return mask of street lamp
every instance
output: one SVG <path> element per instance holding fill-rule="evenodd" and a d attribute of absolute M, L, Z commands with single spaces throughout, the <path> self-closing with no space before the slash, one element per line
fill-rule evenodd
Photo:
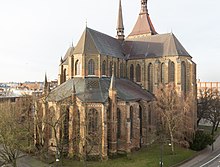
<path fill-rule="evenodd" d="M 214 134 L 212 134 L 212 151 L 214 151 Z"/>
<path fill-rule="evenodd" d="M 163 167 L 163 144 L 161 140 L 160 154 L 160 167 Z"/>

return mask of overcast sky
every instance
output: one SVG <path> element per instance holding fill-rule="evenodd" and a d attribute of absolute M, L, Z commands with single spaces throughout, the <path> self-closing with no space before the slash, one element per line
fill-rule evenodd
<path fill-rule="evenodd" d="M 118 6 L 118 0 L 23 0 L 0 0 L 0 82 L 13 81 L 43 81 L 45 72 L 47 73 L 50 80 L 57 79 L 60 57 L 64 55 L 73 42 L 74 47 L 75 46 L 84 30 L 87 22 L 88 27 L 115 37 L 116 33 L 116 29 Z M 197 65 L 197 77 L 203 81 L 220 81 L 220 12 L 219 8 L 220 4 L 220 0 L 149 0 L 148 5 L 149 13 L 155 28 L 160 34 L 172 31 L 193 58 Z M 122 0 L 123 15 L 124 19 L 125 33 L 127 35 L 131 32 L 140 11 L 140 0 Z"/>

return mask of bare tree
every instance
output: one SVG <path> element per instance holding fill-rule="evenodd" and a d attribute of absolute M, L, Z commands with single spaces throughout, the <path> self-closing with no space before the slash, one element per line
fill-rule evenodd
<path fill-rule="evenodd" d="M 47 96 L 43 95 L 39 100 L 35 102 L 35 133 L 35 145 L 40 155 L 41 154 L 46 155 L 51 148 L 55 148 L 55 152 L 56 160 L 58 155 L 60 160 L 61 158 L 61 166 L 63 162 L 64 151 L 64 147 L 68 144 L 68 137 L 66 137 L 68 129 L 69 120 L 68 119 L 69 114 L 68 112 L 69 104 L 69 99 L 65 101 L 63 101 L 63 105 L 59 103 L 60 109 L 59 111 L 54 111 L 56 110 L 52 107 L 48 108 L 46 100 Z M 49 145 L 49 140 L 53 139 L 52 145 Z M 44 107 L 44 112 L 43 109 L 43 105 Z"/>
<path fill-rule="evenodd" d="M 220 118 L 220 98 L 219 93 L 216 89 L 216 91 L 214 91 L 210 94 L 212 94 L 212 99 L 210 100 L 211 105 L 208 110 L 207 117 L 206 116 L 207 120 L 209 120 L 211 122 L 212 126 L 211 134 L 213 137 L 215 130 L 217 130 L 219 124 Z"/>
<path fill-rule="evenodd" d="M 85 117 L 81 115 L 76 104 L 76 97 L 69 97 L 60 101 L 55 104 L 59 110 L 52 109 L 53 107 L 48 106 L 47 99 L 47 95 L 45 95 L 36 103 L 35 114 L 35 128 L 36 126 L 35 138 L 37 146 L 40 152 L 48 151 L 53 148 L 54 148 L 57 156 L 59 154 L 62 163 L 63 156 L 68 155 L 69 147 L 73 147 L 73 155 L 69 155 L 72 156 L 79 157 L 84 162 L 84 166 L 87 166 L 87 161 L 90 155 L 94 154 L 94 150 L 98 150 L 101 151 L 100 145 L 101 141 L 101 123 L 98 119 L 98 115 L 94 115 L 88 114 L 87 109 L 87 102 L 85 105 Z M 53 145 L 48 145 L 48 140 L 50 140 L 53 139 Z M 43 107 L 44 106 L 45 113 L 44 114 L 46 116 L 43 116 Z M 81 133 L 82 129 L 85 132 Z"/>
<path fill-rule="evenodd" d="M 159 86 L 159 87 L 155 95 L 156 95 L 155 108 L 157 110 L 158 116 L 158 120 L 159 120 L 158 124 L 160 131 L 159 133 L 161 133 L 169 138 L 171 143 L 171 149 L 174 154 L 174 143 L 176 142 L 180 143 L 185 142 L 186 139 L 188 135 L 189 131 L 193 131 L 192 122 L 193 121 L 190 112 L 190 108 L 192 107 L 190 101 L 193 99 L 189 100 L 183 96 L 179 95 L 174 85 L 172 84 L 168 84 L 170 85 L 163 85 Z"/>
<path fill-rule="evenodd" d="M 197 118 L 198 116 L 197 122 L 197 124 L 198 126 L 201 120 L 202 119 L 206 119 L 207 121 L 208 115 L 208 114 L 211 108 L 213 108 L 213 104 L 214 100 L 213 102 L 214 95 L 211 89 L 207 89 L 207 88 L 205 89 L 200 89 L 199 92 L 198 102 L 197 105 L 198 105 L 197 110 L 198 108 L 197 113 Z"/>
<path fill-rule="evenodd" d="M 197 122 L 198 124 L 201 119 L 204 119 L 210 122 L 212 125 L 211 135 L 214 135 L 214 133 L 217 129 L 220 121 L 220 95 L 218 90 L 214 90 L 208 89 L 207 88 L 203 90 L 199 90 L 200 92 L 198 100 L 198 120 Z"/>
<path fill-rule="evenodd" d="M 43 121 L 44 124 L 49 126 L 50 132 L 48 133 L 52 133 L 51 137 L 55 139 L 55 144 L 53 146 L 56 150 L 56 157 L 57 155 L 61 159 L 61 163 L 63 163 L 64 144 L 66 144 L 64 138 L 65 138 L 64 127 L 64 121 L 68 113 L 64 110 L 61 109 L 60 114 L 56 115 L 55 111 L 49 113 L 48 115 L 49 117 L 44 120 Z"/>
<path fill-rule="evenodd" d="M 0 156 L 4 161 L 5 164 L 11 164 L 15 167 L 16 167 L 17 160 L 21 155 L 21 150 L 25 150 L 30 148 L 30 142 L 29 144 L 30 138 L 31 138 L 33 133 L 30 128 L 30 124 L 27 112 L 31 108 L 27 107 L 28 101 L 28 97 L 24 97 L 15 102 L 7 102 L 0 104 L 0 141 L 1 147 L 0 152 Z"/>

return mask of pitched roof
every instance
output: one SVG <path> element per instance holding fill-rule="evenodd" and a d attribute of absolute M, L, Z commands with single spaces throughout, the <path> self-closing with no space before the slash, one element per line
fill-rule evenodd
<path fill-rule="evenodd" d="M 75 48 L 72 46 L 71 48 L 70 46 L 66 53 L 63 59 L 62 65 L 68 65 L 68 57 L 72 55 L 74 51 Z"/>
<path fill-rule="evenodd" d="M 148 0 L 141 0 L 141 8 L 140 13 L 138 17 L 137 21 L 132 31 L 129 35 L 128 38 L 135 38 L 137 36 L 141 36 L 145 35 L 143 36 L 152 35 L 156 35 L 157 33 L 153 25 L 148 12 L 148 8 L 147 4 Z"/>
<path fill-rule="evenodd" d="M 58 86 L 58 87 L 51 91 L 47 99 L 47 101 L 60 101 L 66 98 L 71 96 L 74 88 L 73 84 L 75 85 L 76 93 L 75 95 L 82 101 L 85 102 L 102 102 L 100 103 L 106 102 L 108 98 L 108 94 L 111 81 L 111 79 L 109 78 L 73 78 Z M 140 86 L 126 79 L 115 79 L 115 84 L 117 92 L 117 97 L 122 100 L 129 101 L 134 101 L 143 100 L 150 101 L 154 98 L 152 94 L 147 91 L 142 89 Z"/>
<path fill-rule="evenodd" d="M 123 49 L 120 42 L 116 39 L 100 32 L 93 30 L 87 27 L 86 28 L 81 37 L 76 47 L 75 46 L 74 54 L 100 54 L 107 55 L 119 58 L 124 58 Z"/>
<path fill-rule="evenodd" d="M 153 57 L 172 56 L 190 56 L 188 52 L 186 50 L 178 40 L 173 33 L 170 33 L 166 34 L 159 34 L 151 36 L 145 36 L 131 39 L 127 39 L 124 44 L 127 56 L 127 59 L 133 59 L 144 58 Z"/>
<path fill-rule="evenodd" d="M 144 35 L 153 35 L 157 34 L 157 33 L 153 25 L 149 15 L 148 13 L 140 13 L 136 23 L 132 31 L 129 35 L 128 38 L 132 38 L 133 36 Z"/>

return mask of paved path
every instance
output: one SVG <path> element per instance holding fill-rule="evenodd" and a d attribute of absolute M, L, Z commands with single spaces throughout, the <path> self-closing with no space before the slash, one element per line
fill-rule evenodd
<path fill-rule="evenodd" d="M 216 157 L 219 153 L 220 155 L 220 136 L 219 136 L 214 143 L 214 151 L 212 151 L 212 147 L 210 146 L 209 146 L 204 150 L 197 156 L 191 160 L 179 166 L 180 167 L 199 167 L 203 165 L 205 163 Z"/>
<path fill-rule="evenodd" d="M 23 157 L 18 159 L 17 164 L 18 167 L 49 167 L 49 165 L 38 160 L 28 155 L 27 155 Z"/>
<path fill-rule="evenodd" d="M 29 155 L 23 154 L 25 155 L 21 155 L 23 156 L 17 160 L 17 167 L 49 167 L 49 165 L 40 161 Z M 2 166 L 3 162 L 2 163 L 0 159 L 0 167 Z M 6 165 L 8 166 L 10 167 L 10 165 Z"/>

